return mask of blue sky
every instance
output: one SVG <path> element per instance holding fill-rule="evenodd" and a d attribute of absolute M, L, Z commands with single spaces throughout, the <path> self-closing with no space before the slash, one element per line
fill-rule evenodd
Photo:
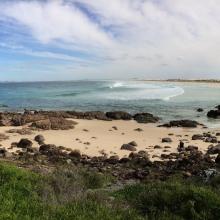
<path fill-rule="evenodd" d="M 154 79 L 177 78 L 220 78 L 220 5 L 218 0 L 136 0 L 49 0 L 45 1 L 9 0 L 0 0 L 0 81 L 70 80 L 79 79 L 120 79 L 137 78 Z"/>

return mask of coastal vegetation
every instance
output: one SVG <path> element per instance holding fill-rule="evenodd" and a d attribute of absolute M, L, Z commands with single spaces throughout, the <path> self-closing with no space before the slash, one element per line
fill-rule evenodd
<path fill-rule="evenodd" d="M 1 203 L 0 210 L 0 219 L 77 219 L 81 220 L 92 219 L 156 219 L 194 219 L 198 220 L 203 219 L 220 219 L 220 193 L 219 189 L 220 179 L 218 175 L 210 181 L 205 183 L 196 179 L 183 179 L 177 176 L 173 176 L 165 181 L 149 181 L 118 187 L 114 187 L 115 179 L 105 174 L 85 171 L 84 169 L 64 166 L 55 169 L 51 172 L 46 174 L 43 172 L 34 172 L 27 169 L 17 167 L 7 162 L 0 162 L 0 199 Z"/>

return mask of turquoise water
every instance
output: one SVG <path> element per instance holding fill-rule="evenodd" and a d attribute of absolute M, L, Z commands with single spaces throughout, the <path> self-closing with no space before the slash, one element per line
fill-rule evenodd
<path fill-rule="evenodd" d="M 20 111 L 25 108 L 30 109 L 59 110 L 72 110 L 87 111 L 98 110 L 105 111 L 124 110 L 132 113 L 139 112 L 149 112 L 161 117 L 163 121 L 175 119 L 195 119 L 211 126 L 220 126 L 220 121 L 208 120 L 206 116 L 207 111 L 220 103 L 220 87 L 207 84 L 195 84 L 167 83 L 159 82 L 155 83 L 151 82 L 113 81 L 72 81 L 70 82 L 41 82 L 19 83 L 0 83 L 0 110 L 5 111 Z M 199 107 L 205 108 L 205 112 L 199 113 L 195 111 Z"/>

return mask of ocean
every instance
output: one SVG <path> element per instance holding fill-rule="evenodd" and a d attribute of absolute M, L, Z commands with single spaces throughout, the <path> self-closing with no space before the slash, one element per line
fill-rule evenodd
<path fill-rule="evenodd" d="M 48 110 L 65 110 L 88 111 L 98 110 L 103 111 L 110 111 L 123 110 L 131 113 L 142 112 L 149 112 L 160 117 L 164 122 L 176 119 L 193 119 L 201 122 L 211 127 L 220 127 L 220 120 L 215 120 L 207 119 L 206 115 L 207 111 L 220 104 L 220 86 L 212 84 L 198 83 L 153 82 L 129 81 L 71 81 L 67 82 L 30 82 L 8 83 L 0 83 L 0 111 L 22 111 L 23 109 Z M 199 113 L 195 110 L 201 107 L 206 111 Z"/>

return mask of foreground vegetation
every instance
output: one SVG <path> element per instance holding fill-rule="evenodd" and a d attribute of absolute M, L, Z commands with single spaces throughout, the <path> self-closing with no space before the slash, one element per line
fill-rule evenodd
<path fill-rule="evenodd" d="M 108 188 L 107 186 L 113 184 L 115 180 L 107 175 L 89 172 L 84 170 L 71 167 L 62 167 L 62 170 L 56 169 L 51 173 L 46 175 L 34 173 L 34 172 L 5 163 L 0 163 L 0 219 L 58 219 L 75 219 L 79 220 L 94 219 L 106 220 L 111 219 L 174 219 L 199 219 L 220 219 L 220 194 L 219 190 L 220 181 L 218 176 L 213 179 L 209 184 L 202 184 L 192 180 L 183 181 L 177 178 L 171 179 L 164 182 L 150 182 L 128 186 L 121 189 Z"/>

